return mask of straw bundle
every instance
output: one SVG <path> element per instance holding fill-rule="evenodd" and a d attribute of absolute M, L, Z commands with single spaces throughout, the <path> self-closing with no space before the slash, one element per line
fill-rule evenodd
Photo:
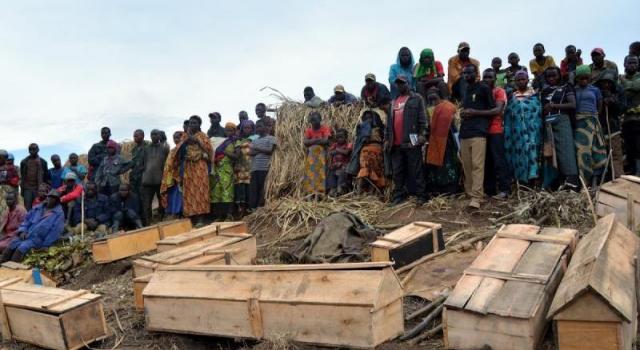
<path fill-rule="evenodd" d="M 318 111 L 323 117 L 322 123 L 332 128 L 334 132 L 339 128 L 343 128 L 350 132 L 350 141 L 354 140 L 355 131 L 359 118 L 362 105 L 325 106 L 320 108 L 311 108 L 297 102 L 285 101 L 277 109 L 277 117 L 276 136 L 278 144 L 277 150 L 272 156 L 270 169 L 266 183 L 265 194 L 267 202 L 272 202 L 279 198 L 291 196 L 298 199 L 303 195 L 300 182 L 304 175 L 306 151 L 303 142 L 303 134 L 305 129 L 309 127 L 307 119 L 311 112 Z"/>
<path fill-rule="evenodd" d="M 414 203 L 406 202 L 396 207 L 388 207 L 376 197 L 366 196 L 357 196 L 352 193 L 338 198 L 327 198 L 322 201 L 313 201 L 290 197 L 284 198 L 259 209 L 254 213 L 245 218 L 253 232 L 260 232 L 268 224 L 274 224 L 279 231 L 277 238 L 269 241 L 268 245 L 274 245 L 280 242 L 294 240 L 307 236 L 313 229 L 317 223 L 334 212 L 349 212 L 357 216 L 366 224 L 373 226 L 385 223 L 398 212 L 406 208 L 413 207 Z"/>
<path fill-rule="evenodd" d="M 124 140 L 124 141 L 120 143 L 120 154 L 123 159 L 130 160 L 132 159 L 132 151 L 135 145 L 135 142 L 130 140 Z M 128 184 L 129 182 L 129 177 L 130 171 L 124 174 L 120 175 L 121 182 L 124 184 Z"/>

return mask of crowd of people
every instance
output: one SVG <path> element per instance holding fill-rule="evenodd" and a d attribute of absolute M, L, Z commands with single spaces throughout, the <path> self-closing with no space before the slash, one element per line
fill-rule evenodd
<path fill-rule="evenodd" d="M 470 45 L 462 42 L 456 55 L 449 59 L 447 75 L 431 49 L 423 49 L 416 64 L 409 48 L 402 47 L 389 71 L 389 87 L 377 81 L 375 74 L 366 74 L 359 98 L 337 85 L 327 102 L 317 96 L 311 86 L 304 89 L 304 104 L 311 109 L 302 142 L 306 150 L 305 173 L 301 187 L 312 201 L 353 191 L 382 196 L 386 187 L 393 185 L 392 206 L 415 196 L 419 205 L 435 195 L 459 193 L 463 189 L 469 199 L 468 208 L 479 209 L 489 195 L 496 200 L 507 200 L 515 183 L 546 189 L 596 187 L 601 181 L 627 173 L 640 175 L 640 78 L 639 67 L 640 42 L 633 42 L 624 61 L 624 73 L 620 75 L 616 64 L 608 60 L 602 48 L 591 50 L 591 64 L 582 64 L 581 51 L 569 44 L 559 67 L 541 44 L 534 45 L 529 68 L 521 65 L 518 53 L 508 54 L 509 66 L 503 69 L 501 58 L 493 58 L 490 68 L 480 71 L 480 62 L 470 57 Z M 209 113 L 210 126 L 205 133 L 202 119 L 195 115 L 184 121 L 182 130 L 173 133 L 174 148 L 169 147 L 164 131 L 153 129 L 147 141 L 143 130 L 134 130 L 131 157 L 124 157 L 108 126 L 101 129 L 101 139 L 88 150 L 88 167 L 80 164 L 78 155 L 72 152 L 63 166 L 60 156 L 51 156 L 52 169 L 40 155 L 38 144 L 29 144 L 29 155 L 16 166 L 13 155 L 0 149 L 0 261 L 20 261 L 29 250 L 49 247 L 65 235 L 89 231 L 102 235 L 153 223 L 153 202 L 157 200 L 159 217 L 189 217 L 199 226 L 208 220 L 225 220 L 240 218 L 264 204 L 266 182 L 272 155 L 277 150 L 276 120 L 267 115 L 267 105 L 257 103 L 255 124 L 244 110 L 239 113 L 239 123 L 223 123 L 218 112 Z M 327 105 L 358 104 L 362 106 L 353 140 L 351 130 L 328 127 L 319 107 Z M 121 182 L 125 173 L 129 181 Z"/>

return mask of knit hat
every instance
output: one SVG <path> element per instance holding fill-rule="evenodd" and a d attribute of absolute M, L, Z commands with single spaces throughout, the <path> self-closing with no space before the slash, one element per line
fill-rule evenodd
<path fill-rule="evenodd" d="M 577 67 L 575 73 L 577 78 L 578 77 L 584 75 L 591 75 L 591 69 L 589 65 L 581 65 Z"/>

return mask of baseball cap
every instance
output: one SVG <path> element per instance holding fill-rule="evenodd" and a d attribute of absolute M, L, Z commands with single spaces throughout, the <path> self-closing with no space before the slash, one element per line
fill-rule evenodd
<path fill-rule="evenodd" d="M 339 92 L 344 93 L 345 91 L 344 87 L 342 86 L 344 85 L 336 85 L 334 89 L 334 92 Z"/>

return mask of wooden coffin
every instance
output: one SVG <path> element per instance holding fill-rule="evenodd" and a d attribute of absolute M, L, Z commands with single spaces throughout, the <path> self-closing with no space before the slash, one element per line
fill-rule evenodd
<path fill-rule="evenodd" d="M 637 327 L 636 270 L 636 262 L 634 258 L 637 254 L 638 238 L 622 224 L 616 221 L 613 213 L 599 220 L 596 226 L 580 242 L 552 302 L 547 318 L 554 319 L 558 350 L 596 349 L 603 350 L 632 350 Z"/>
<path fill-rule="evenodd" d="M 237 233 L 244 234 L 248 233 L 248 229 L 246 223 L 242 222 L 223 222 L 219 223 L 216 223 L 171 237 L 163 239 L 157 242 L 157 251 L 162 252 L 196 243 L 207 239 L 222 233 Z"/>
<path fill-rule="evenodd" d="M 610 214 L 615 214 L 617 220 L 629 227 L 633 221 L 634 232 L 638 230 L 638 224 L 640 224 L 640 177 L 624 175 L 614 181 L 608 182 L 601 186 L 597 198 L 596 209 L 598 216 L 603 217 Z M 633 215 L 629 216 L 627 212 L 631 212 Z"/>
<path fill-rule="evenodd" d="M 161 223 L 157 225 L 150 226 L 135 230 L 110 235 L 102 239 L 92 242 L 92 248 L 93 258 L 96 263 L 107 263 L 122 259 L 150 251 L 156 250 L 158 241 L 162 239 L 171 237 L 189 231 L 192 227 L 189 219 L 181 219 Z"/>
<path fill-rule="evenodd" d="M 387 234 L 378 238 L 375 242 L 371 243 L 371 257 L 373 262 L 382 262 L 393 261 L 396 269 L 403 267 L 427 255 L 429 255 L 444 249 L 444 240 L 441 224 L 426 222 L 413 222 Z"/>
<path fill-rule="evenodd" d="M 111 262 L 154 250 L 156 249 L 156 243 L 160 238 L 159 227 L 156 225 L 136 230 L 114 234 L 92 243 L 92 252 L 94 261 L 99 264 Z"/>
<path fill-rule="evenodd" d="M 486 345 L 495 350 L 510 349 L 535 349 L 547 326 L 546 314 L 556 289 L 561 279 L 572 249 L 575 245 L 577 231 L 569 229 L 545 228 L 529 225 L 509 225 L 502 228 L 466 271 L 446 301 L 443 317 L 445 347 L 457 349 L 479 349 Z"/>
<path fill-rule="evenodd" d="M 134 277 L 141 277 L 152 273 L 159 267 L 165 266 L 186 265 L 201 265 L 232 264 L 236 265 L 241 264 L 253 264 L 257 254 L 256 239 L 252 235 L 246 234 L 235 234 L 222 234 L 218 236 L 214 236 L 202 242 L 147 256 L 140 257 L 133 262 L 133 271 Z"/>
<path fill-rule="evenodd" d="M 403 323 L 402 286 L 389 263 L 358 263 L 352 264 L 281 265 L 245 266 L 185 266 L 164 268 L 157 271 L 143 292 L 148 330 L 239 338 L 270 339 L 285 337 L 293 341 L 320 345 L 359 348 L 372 348 L 403 333 Z"/>
<path fill-rule="evenodd" d="M 2 306 L 0 312 L 0 318 L 2 322 L 2 333 L 5 340 L 11 339 L 36 345 L 40 347 L 52 349 L 78 349 L 83 348 L 94 341 L 104 338 L 108 335 L 108 331 L 100 295 L 94 294 L 84 290 L 78 291 L 65 290 L 56 288 L 36 286 L 20 282 L 18 283 L 5 283 L 1 291 Z"/>
<path fill-rule="evenodd" d="M 134 301 L 135 309 L 138 311 L 143 311 L 144 309 L 143 292 L 146 287 L 151 279 L 153 275 L 153 273 L 144 276 L 133 278 Z"/>
<path fill-rule="evenodd" d="M 191 231 L 193 228 L 191 220 L 187 218 L 183 218 L 169 221 L 161 222 L 157 224 L 159 230 L 160 240 L 164 239 L 185 233 Z"/>
<path fill-rule="evenodd" d="M 19 277 L 22 281 L 26 283 L 35 284 L 33 277 L 34 272 L 31 267 L 23 264 L 9 261 L 1 264 L 0 267 L 0 280 L 5 280 L 11 278 Z M 49 287 L 56 287 L 56 281 L 51 278 L 44 271 L 39 271 L 40 276 L 40 280 L 43 285 Z"/>

